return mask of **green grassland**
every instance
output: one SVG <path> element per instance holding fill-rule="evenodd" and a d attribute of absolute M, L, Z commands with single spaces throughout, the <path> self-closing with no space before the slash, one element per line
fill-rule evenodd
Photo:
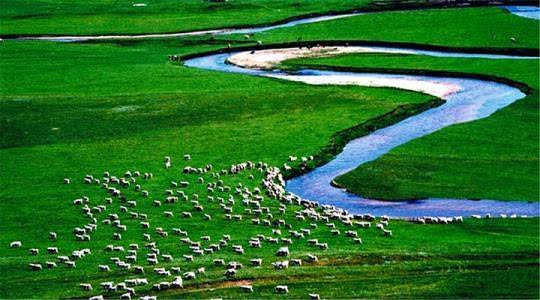
<path fill-rule="evenodd" d="M 511 14 L 501 8 L 493 7 L 489 8 L 430 9 L 414 11 L 400 11 L 369 14 L 348 18 L 278 29 L 257 34 L 253 38 L 269 43 L 301 40 L 357 40 L 401 42 L 457 47 L 506 48 L 538 48 L 539 40 L 538 21 L 519 17 Z M 515 38 L 516 42 L 510 41 L 511 36 Z"/>
<path fill-rule="evenodd" d="M 455 125 L 409 143 L 393 150 L 376 161 L 363 165 L 351 172 L 338 178 L 337 182 L 353 192 L 369 197 L 380 199 L 402 199 L 440 197 L 539 201 L 539 161 L 538 100 L 538 82 L 539 66 L 537 61 L 525 60 L 502 60 L 422 57 L 403 55 L 347 55 L 338 57 L 313 59 L 301 59 L 288 62 L 292 65 L 310 64 L 312 66 L 342 66 L 372 69 L 376 68 L 388 71 L 401 69 L 412 70 L 437 70 L 489 75 L 506 78 L 526 84 L 530 87 L 529 95 L 486 119 L 465 124 Z"/>
<path fill-rule="evenodd" d="M 224 3 L 216 3 L 201 0 L 123 1 L 104 0 L 94 1 L 43 0 L 39 1 L 17 0 L 5 0 L 0 5 L 0 34 L 90 34 L 125 33 L 177 32 L 206 29 L 269 23 L 296 16 L 314 13 L 349 10 L 364 7 L 371 1 L 365 0 L 344 1 L 336 0 L 315 1 L 307 0 L 278 0 L 268 1 L 246 0 L 237 0 Z M 134 7 L 133 3 L 146 3 L 147 7 Z"/>
<path fill-rule="evenodd" d="M 121 241 L 112 241 L 113 227 L 101 224 L 90 242 L 75 242 L 71 230 L 89 221 L 71 201 L 85 194 L 91 198 L 90 206 L 102 204 L 107 193 L 96 185 L 81 184 L 84 174 L 101 175 L 105 170 L 121 176 L 127 169 L 154 173 L 154 179 L 140 183 L 150 192 L 150 197 L 143 198 L 131 188 L 124 190 L 128 198 L 139 201 L 135 211 L 148 213 L 152 229 L 161 226 L 170 233 L 173 227 L 186 229 L 193 241 L 207 234 L 217 243 L 223 233 L 233 236 L 230 244 L 218 253 L 195 258 L 191 264 L 180 257 L 191 250 L 175 236 L 161 238 L 149 230 L 163 253 L 173 254 L 175 261 L 159 263 L 163 267 L 179 266 L 184 273 L 206 265 L 206 274 L 184 284 L 186 288 L 157 293 L 160 298 L 240 298 L 283 297 L 272 292 L 276 284 L 288 284 L 291 298 L 306 298 L 311 291 L 325 298 L 380 297 L 427 297 L 538 298 L 538 256 L 539 234 L 538 219 L 466 219 L 464 223 L 445 225 L 418 225 L 400 221 L 391 221 L 392 238 L 373 228 L 357 229 L 364 242 L 359 246 L 343 235 L 346 228 L 339 224 L 342 235 L 334 237 L 322 222 L 309 236 L 329 243 L 329 250 L 319 250 L 307 245 L 306 239 L 295 240 L 290 246 L 292 258 L 304 258 L 308 252 L 319 255 L 319 263 L 275 271 L 269 264 L 278 260 L 274 253 L 280 245 L 266 243 L 259 250 L 248 247 L 248 240 L 257 234 L 272 235 L 270 227 L 252 225 L 239 196 L 235 196 L 234 212 L 245 215 L 243 221 L 226 221 L 218 202 L 208 202 L 205 185 L 195 183 L 198 176 L 181 174 L 182 167 L 212 164 L 216 170 L 247 160 L 267 162 L 271 165 L 282 165 L 289 155 L 313 155 L 326 145 L 334 133 L 377 117 L 400 106 L 427 103 L 432 97 L 417 93 L 379 88 L 312 86 L 278 80 L 192 69 L 167 62 L 168 54 L 188 54 L 250 43 L 239 37 L 211 39 L 205 36 L 179 39 L 67 44 L 60 43 L 4 41 L 0 46 L 0 130 L 1 134 L 0 227 L 0 298 L 51 298 L 84 297 L 100 294 L 99 282 L 146 276 L 153 283 L 167 279 L 154 274 L 144 261 L 147 249 L 139 250 L 139 263 L 145 266 L 147 274 L 143 276 L 114 268 L 110 273 L 98 272 L 97 264 L 111 264 L 108 258 L 124 254 L 104 252 L 105 245 L 143 244 L 139 222 L 122 215 L 122 222 L 128 226 Z M 435 10 L 424 17 L 433 19 L 467 16 L 452 29 L 462 33 L 472 24 L 480 39 L 471 41 L 460 34 L 436 39 L 434 27 L 423 27 L 410 34 L 409 41 L 457 46 L 537 47 L 538 35 L 524 29 L 531 24 L 497 9 Z M 534 85 L 534 69 L 509 66 L 509 62 L 488 62 L 470 59 L 470 69 L 459 68 L 463 72 L 490 72 Z M 205 213 L 213 216 L 212 221 L 203 222 L 203 212 L 195 212 L 189 201 L 154 207 L 151 200 L 162 199 L 172 180 L 188 180 L 192 184 L 185 190 L 188 195 L 198 194 Z M 93 254 L 78 261 L 74 270 L 63 267 L 30 272 L 27 263 L 53 260 L 45 251 L 47 246 L 58 246 L 61 255 L 69 255 L 73 249 L 91 248 Z M 499 23 L 474 23 L 466 21 L 487 14 L 501 18 L 501 32 L 508 32 L 506 25 L 515 23 L 519 45 L 508 44 L 507 38 L 485 40 Z M 297 230 L 310 227 L 310 221 L 295 220 L 293 213 L 301 207 L 292 204 L 283 216 L 277 214 L 277 202 L 267 198 L 262 203 Z M 515 122 L 515 114 L 537 119 L 537 104 L 523 100 L 497 114 L 506 113 L 509 121 Z M 53 27 L 63 22 L 61 17 L 48 26 L 33 19 L 18 31 L 1 23 L 6 33 L 54 33 Z M 250 171 L 222 177 L 226 185 L 234 186 L 239 182 L 252 189 L 260 184 L 261 173 Z M 215 257 L 242 262 L 245 266 L 232 281 L 225 279 L 223 267 L 210 266 Z M 297 34 L 280 32 L 264 34 L 264 42 L 296 40 Z M 386 26 L 392 26 L 423 12 L 408 12 L 397 15 L 388 12 Z M 350 20 L 332 21 L 336 36 L 346 37 L 350 27 L 339 25 Z M 95 33 L 120 28 L 103 17 L 103 27 L 96 26 Z M 416 66 L 443 68 L 446 63 L 424 59 Z M 319 27 L 310 33 L 309 39 L 331 38 Z M 254 287 L 254 294 L 242 293 L 237 285 L 250 282 Z M 263 268 L 248 267 L 250 258 L 263 257 Z M 358 32 L 346 38 L 385 40 L 382 31 L 379 37 L 367 37 Z M 116 201 L 98 219 L 119 211 L 120 202 Z M 82 282 L 91 282 L 96 290 L 84 293 L 77 285 Z M 233 254 L 231 244 L 242 244 L 247 251 L 244 255 Z M 93 3 L 75 6 L 80 14 L 94 10 Z M 173 169 L 163 170 L 163 157 L 169 155 L 173 160 Z M 383 60 L 369 56 L 357 66 L 366 66 L 369 59 L 384 68 Z M 530 159 L 531 143 L 523 142 L 523 157 Z M 22 14 L 18 7 L 29 7 L 13 1 L 11 15 Z M 338 65 L 341 59 L 355 61 L 364 58 L 348 57 L 320 63 Z M 55 243 L 46 239 L 49 231 L 57 231 L 59 238 Z M 7 248 L 12 240 L 24 241 L 21 249 Z M 27 249 L 36 247 L 42 250 L 40 256 L 30 256 Z M 151 293 L 148 286 L 137 288 L 138 296 Z M 245 13 L 242 24 L 260 19 Z M 193 219 L 180 218 L 181 211 L 192 211 Z M 173 219 L 162 216 L 166 209 L 175 212 Z M 354 19 L 354 24 L 367 26 L 361 16 Z M 405 65 L 406 57 L 387 57 Z M 186 30 L 200 28 L 194 23 L 185 23 Z M 303 26 L 304 33 L 323 23 Z M 181 160 L 184 153 L 191 153 L 192 161 Z M 72 178 L 72 185 L 61 184 L 64 177 Z M 217 21 L 201 27 L 227 25 Z M 125 27 L 137 32 L 138 28 L 132 24 Z M 456 138 L 472 141 L 460 133 Z M 464 125 L 473 128 L 482 121 Z M 216 180 L 205 174 L 205 182 Z M 227 197 L 227 193 L 216 192 L 216 196 Z M 457 68 L 451 59 L 447 66 Z M 528 131 L 524 135 L 539 138 Z M 232 8 L 228 16 L 238 13 Z M 247 179 L 252 172 L 255 180 Z"/>

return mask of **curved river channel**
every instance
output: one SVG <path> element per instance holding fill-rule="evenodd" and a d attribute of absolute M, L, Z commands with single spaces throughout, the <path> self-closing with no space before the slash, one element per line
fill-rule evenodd
<path fill-rule="evenodd" d="M 227 62 L 235 55 L 244 55 L 248 53 L 224 53 L 204 56 L 187 60 L 183 63 L 189 67 L 298 81 L 313 85 L 328 84 L 391 87 L 422 92 L 447 100 L 444 104 L 357 139 L 350 141 L 336 158 L 328 163 L 308 173 L 288 181 L 285 189 L 305 199 L 346 209 L 351 213 L 370 213 L 378 216 L 383 215 L 394 217 L 447 216 L 445 217 L 491 214 L 496 217 L 502 214 L 536 216 L 540 215 L 540 205 L 534 202 L 452 199 L 433 199 L 389 202 L 367 199 L 334 187 L 330 183 L 335 177 L 348 172 L 365 163 L 377 159 L 392 149 L 417 138 L 424 136 L 451 125 L 484 118 L 526 96 L 518 88 L 496 82 L 465 78 L 342 72 L 305 69 L 290 74 L 279 70 L 264 70 L 253 68 L 248 65 L 238 66 Z M 161 37 L 176 37 L 209 34 L 245 34 L 261 32 L 274 29 L 355 16 L 363 14 L 362 12 L 337 15 L 305 18 L 277 25 L 242 29 L 223 29 L 178 33 L 130 35 L 83 36 L 48 36 L 24 37 L 19 39 L 36 39 L 67 42 L 108 39 L 131 39 Z M 539 59 L 536 57 L 525 57 L 483 54 L 473 54 L 384 47 L 361 47 L 361 52 L 380 53 L 397 53 L 429 56 L 498 59 Z M 507 11 L 522 17 L 538 19 L 539 13 L 538 7 L 506 6 Z"/>
<path fill-rule="evenodd" d="M 266 70 L 243 67 L 231 64 L 228 60 L 235 57 L 250 55 L 246 52 L 216 54 L 185 60 L 184 64 L 189 67 L 298 81 L 313 85 L 330 84 L 392 87 L 424 92 L 444 99 L 446 103 L 360 138 L 350 141 L 339 155 L 328 163 L 310 172 L 290 180 L 286 183 L 286 190 L 306 199 L 346 209 L 351 213 L 367 213 L 397 217 L 444 216 L 448 217 L 461 215 L 484 214 L 501 215 L 499 214 L 539 216 L 539 203 L 511 201 L 448 199 L 433 199 L 391 202 L 367 199 L 334 187 L 330 183 L 334 178 L 383 155 L 392 149 L 414 139 L 424 136 L 451 125 L 476 120 L 487 117 L 498 110 L 526 96 L 515 87 L 491 81 L 463 78 L 343 72 L 306 69 L 291 73 L 275 70 Z M 442 57 L 472 57 L 492 59 L 538 59 L 530 57 L 519 57 L 500 55 L 459 53 L 383 47 L 358 47 L 362 52 L 379 53 L 402 53 L 414 55 L 426 55 Z M 256 52 L 265 57 L 264 51 L 276 50 L 262 50 Z M 278 49 L 285 53 L 294 49 Z"/>

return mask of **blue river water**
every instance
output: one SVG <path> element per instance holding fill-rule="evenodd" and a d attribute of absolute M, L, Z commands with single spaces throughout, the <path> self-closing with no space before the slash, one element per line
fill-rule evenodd
<path fill-rule="evenodd" d="M 536 6 L 506 6 L 505 8 L 510 12 L 521 17 L 539 20 L 540 18 L 540 8 Z"/>

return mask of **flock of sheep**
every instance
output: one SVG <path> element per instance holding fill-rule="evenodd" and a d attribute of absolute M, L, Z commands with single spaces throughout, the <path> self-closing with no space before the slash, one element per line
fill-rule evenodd
<path fill-rule="evenodd" d="M 200 214 L 204 222 L 211 222 L 215 217 L 234 222 L 247 222 L 261 228 L 261 233 L 249 238 L 247 245 L 255 250 L 269 244 L 281 244 L 280 248 L 275 252 L 276 260 L 267 265 L 279 270 L 307 263 L 317 263 L 318 257 L 314 254 L 309 254 L 302 258 L 291 258 L 290 244 L 303 241 L 315 251 L 323 251 L 329 248 L 329 244 L 309 237 L 319 226 L 337 236 L 342 236 L 359 245 L 363 242 L 355 228 L 370 228 L 373 223 L 383 236 L 392 236 L 392 231 L 388 229 L 390 218 L 384 216 L 378 219 L 371 215 L 353 215 L 342 209 L 306 200 L 285 191 L 285 182 L 279 168 L 270 166 L 266 163 L 246 161 L 215 172 L 211 164 L 201 167 L 184 166 L 181 170 L 185 177 L 196 176 L 196 181 L 171 181 L 170 187 L 156 194 L 142 187 L 154 178 L 154 174 L 137 171 L 126 171 L 121 177 L 105 172 L 101 178 L 88 174 L 82 180 L 86 185 L 101 186 L 108 195 L 102 199 L 94 200 L 84 196 L 73 200 L 72 205 L 80 209 L 88 223 L 73 228 L 73 237 L 59 237 L 57 233 L 50 232 L 48 238 L 52 241 L 62 238 L 73 238 L 82 245 L 92 240 L 92 236 L 99 228 L 110 226 L 112 230 L 111 242 L 102 249 L 94 249 L 113 255 L 108 261 L 95 266 L 99 272 L 112 272 L 112 266 L 133 276 L 120 282 L 105 281 L 100 283 L 101 294 L 89 298 L 95 300 L 118 295 L 122 299 L 132 299 L 136 294 L 136 288 L 146 286 L 145 292 L 184 288 L 184 281 L 194 280 L 206 271 L 205 266 L 182 272 L 179 266 L 167 266 L 182 259 L 187 265 L 205 255 L 217 255 L 225 249 L 244 256 L 246 249 L 240 244 L 234 244 L 230 234 L 225 234 L 213 244 L 211 237 L 207 235 L 194 239 L 185 228 L 165 228 L 153 223 L 158 218 L 171 219 L 177 217 L 188 219 Z M 59 255 L 62 249 L 50 246 L 46 250 L 48 260 L 29 264 L 30 270 L 37 271 L 56 268 L 60 264 L 72 269 L 87 256 L 92 255 L 92 249 L 84 247 L 70 251 L 67 255 Z M 170 234 L 178 237 L 179 241 L 188 248 L 189 253 L 175 257 L 159 248 L 160 238 L 168 238 Z M 233 186 L 227 185 L 223 180 L 225 176 L 239 174 L 248 171 L 250 180 L 254 180 L 258 172 L 262 177 L 261 185 L 251 189 L 240 182 Z M 238 262 L 215 258 L 209 267 L 222 267 L 224 279 L 234 279 L 243 265 Z M 123 233 L 136 224 L 142 231 L 142 235 L 135 244 L 132 240 L 127 247 L 122 246 Z M 462 217 L 452 218 L 436 218 L 426 217 L 410 220 L 421 223 L 444 223 L 463 221 Z M 160 216 L 149 218 L 149 213 L 140 208 L 150 205 L 163 208 Z M 187 191 L 190 185 L 204 185 L 206 197 Z M 264 266 L 262 257 L 253 257 L 250 261 L 251 268 Z M 78 285 L 84 291 L 94 291 L 94 286 L 86 281 Z M 285 285 L 276 285 L 274 293 L 289 293 L 289 288 Z M 310 223 L 306 228 L 295 228 L 288 220 L 292 217 L 298 221 L 296 225 Z M 166 156 L 163 163 L 165 169 L 172 169 L 172 159 Z M 29 254 L 40 258 L 40 249 L 30 247 Z M 163 279 L 153 282 L 145 275 L 149 272 Z M 241 285 L 240 290 L 253 293 L 253 285 Z M 206 206 L 221 211 L 221 215 L 208 213 Z M 10 246 L 17 249 L 23 246 L 21 241 L 13 241 Z M 311 161 L 314 157 L 301 157 L 302 162 Z M 139 299 L 155 299 L 156 296 L 145 295 Z M 319 299 L 319 294 L 309 294 L 310 299 Z M 71 179 L 65 177 L 64 184 L 72 184 Z M 295 162 L 298 157 L 290 156 L 288 161 Z M 189 155 L 184 155 L 185 162 L 192 160 Z M 235 213 L 241 203 L 242 213 Z M 141 260 L 142 248 L 146 254 Z M 185 209 L 177 214 L 177 208 Z M 337 228 L 346 228 L 343 233 Z"/>

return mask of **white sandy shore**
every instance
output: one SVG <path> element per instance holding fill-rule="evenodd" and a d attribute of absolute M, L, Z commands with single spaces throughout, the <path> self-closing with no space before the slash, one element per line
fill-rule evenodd
<path fill-rule="evenodd" d="M 407 78 L 382 78 L 376 75 L 371 76 L 367 74 L 360 77 L 352 75 L 331 75 L 327 76 L 323 75 L 269 75 L 269 77 L 279 78 L 289 80 L 303 82 L 312 85 L 355 85 L 373 87 L 389 87 L 420 92 L 444 99 L 448 96 L 460 90 L 460 86 L 445 83 L 411 79 Z"/>
<path fill-rule="evenodd" d="M 385 53 L 408 54 L 414 54 L 413 52 L 403 49 L 391 49 L 371 47 L 351 46 L 347 47 L 339 46 L 333 47 L 313 47 L 309 49 L 305 47 L 298 48 L 271 49 L 256 51 L 252 53 L 248 51 L 235 54 L 228 58 L 228 61 L 233 64 L 247 68 L 256 69 L 269 69 L 286 60 L 304 57 L 320 57 L 333 56 L 341 54 L 360 53 Z"/>
<path fill-rule="evenodd" d="M 410 78 L 401 78 L 397 77 L 387 78 L 376 75 L 371 76 L 367 74 L 361 76 L 353 75 L 333 75 L 329 76 L 321 75 L 283 75 L 266 75 L 271 77 L 303 82 L 308 84 L 317 85 L 357 85 L 375 87 L 390 87 L 421 92 L 441 98 L 445 98 L 449 95 L 461 90 L 459 86 L 446 83 Z M 241 67 L 253 69 L 271 69 L 283 61 L 296 58 L 333 56 L 341 54 L 360 53 L 384 53 L 407 54 L 415 54 L 414 52 L 402 49 L 387 49 L 383 48 L 350 46 L 351 47 L 314 47 L 310 49 L 302 48 L 271 49 L 252 52 L 247 51 L 238 53 L 231 56 L 227 59 L 228 62 Z"/>

